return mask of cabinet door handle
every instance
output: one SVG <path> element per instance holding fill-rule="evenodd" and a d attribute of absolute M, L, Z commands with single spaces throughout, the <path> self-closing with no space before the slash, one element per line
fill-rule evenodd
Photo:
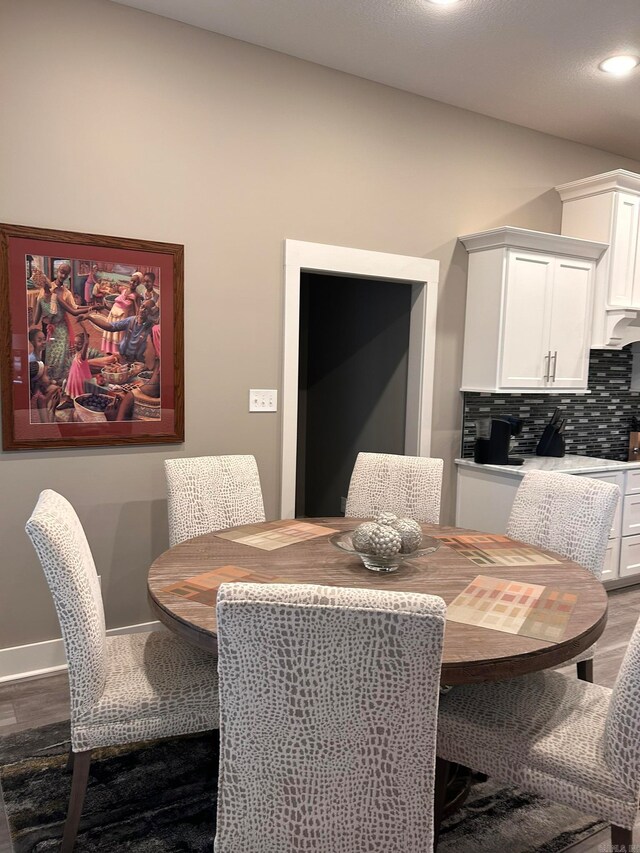
<path fill-rule="evenodd" d="M 544 358 L 545 364 L 545 372 L 543 378 L 543 382 L 549 382 L 550 378 L 550 363 L 551 355 L 550 350 Z"/>
<path fill-rule="evenodd" d="M 553 360 L 553 373 L 551 377 L 551 382 L 555 382 L 556 378 L 557 360 L 557 356 L 558 352 L 556 350 L 552 358 Z"/>

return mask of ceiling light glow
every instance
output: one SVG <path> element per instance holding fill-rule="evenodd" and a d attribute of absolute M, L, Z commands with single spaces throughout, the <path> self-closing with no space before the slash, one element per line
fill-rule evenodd
<path fill-rule="evenodd" d="M 460 1 L 458 0 L 429 0 L 432 4 L 439 5 L 452 5 Z"/>
<path fill-rule="evenodd" d="M 640 58 L 636 56 L 624 55 L 610 57 L 600 63 L 598 67 L 602 71 L 615 76 L 623 76 L 630 73 L 633 69 L 637 67 L 640 62 Z"/>

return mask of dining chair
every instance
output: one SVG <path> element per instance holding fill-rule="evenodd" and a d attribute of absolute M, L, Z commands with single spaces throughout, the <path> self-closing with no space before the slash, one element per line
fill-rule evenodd
<path fill-rule="evenodd" d="M 409 517 L 421 522 L 439 523 L 443 467 L 443 460 L 436 458 L 362 452 L 358 454 L 352 474 L 347 497 L 345 513 L 347 517 L 360 518 L 374 517 L 381 512 L 392 512 L 401 517 Z"/>
<path fill-rule="evenodd" d="M 618 486 L 591 478 L 560 473 L 534 471 L 525 474 L 517 491 L 507 526 L 507 536 L 535 546 L 552 550 L 588 569 L 597 579 L 601 581 L 609 535 L 620 494 Z M 564 664 L 576 663 L 579 679 L 593 682 L 594 645 Z"/>
<path fill-rule="evenodd" d="M 438 597 L 413 593 L 303 585 L 234 583 L 221 585 L 217 601 L 218 646 L 221 710 L 218 816 L 214 853 L 358 853 L 365 850 L 422 853 L 432 850 L 436 722 L 445 615 L 445 603 Z"/>
<path fill-rule="evenodd" d="M 264 508 L 258 469 L 254 455 L 223 455 L 201 457 L 165 459 L 165 469 L 167 484 L 170 546 L 173 546 L 196 536 L 240 525 L 265 521 Z"/>
<path fill-rule="evenodd" d="M 506 681 L 457 686 L 441 697 L 438 727 L 438 762 L 457 762 L 492 777 L 611 823 L 613 850 L 630 850 L 640 791 L 640 619 L 630 641 L 613 690 L 548 670 Z"/>
<path fill-rule="evenodd" d="M 70 853 L 74 847 L 89 778 L 91 755 L 95 749 L 145 740 L 177 736 L 218 728 L 219 716 L 216 657 L 196 648 L 165 631 L 106 636 L 104 612 L 96 568 L 83 528 L 71 504 L 53 490 L 44 490 L 25 527 L 40 561 L 56 607 L 68 664 L 71 707 L 71 746 L 68 766 L 73 768 L 70 802 L 61 847 L 62 853 Z"/>

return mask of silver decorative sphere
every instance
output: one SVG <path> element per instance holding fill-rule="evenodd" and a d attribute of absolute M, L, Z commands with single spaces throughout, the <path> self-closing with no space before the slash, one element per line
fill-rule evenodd
<path fill-rule="evenodd" d="M 394 525 L 394 523 L 398 521 L 398 517 L 394 514 L 389 512 L 381 512 L 375 519 L 376 522 L 381 525 Z"/>
<path fill-rule="evenodd" d="M 423 540 L 422 532 L 420 524 L 414 520 L 409 518 L 403 518 L 397 520 L 392 526 L 399 534 L 401 538 L 401 553 L 407 554 L 418 550 Z"/>
<path fill-rule="evenodd" d="M 356 527 L 352 534 L 352 544 L 355 550 L 363 553 L 370 554 L 374 554 L 373 546 L 371 540 L 371 534 L 378 526 L 376 522 L 370 521 L 361 524 Z"/>
<path fill-rule="evenodd" d="M 395 555 L 400 551 L 402 544 L 402 540 L 400 535 L 392 526 L 376 524 L 376 529 L 371 532 L 370 540 L 374 550 L 374 554 L 378 556 L 390 557 Z"/>

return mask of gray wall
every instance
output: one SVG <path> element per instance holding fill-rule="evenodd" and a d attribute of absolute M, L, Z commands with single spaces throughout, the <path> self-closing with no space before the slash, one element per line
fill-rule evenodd
<path fill-rule="evenodd" d="M 165 456 L 253 452 L 258 458 L 268 516 L 278 515 L 280 415 L 248 414 L 248 388 L 279 387 L 282 361 L 283 239 L 288 238 L 439 259 L 441 267 L 432 452 L 447 461 L 442 519 L 452 519 L 453 479 L 452 458 L 459 452 L 461 417 L 460 373 L 467 257 L 456 235 L 507 223 L 542 230 L 558 230 L 562 211 L 553 185 L 618 167 L 640 171 L 639 163 L 481 116 L 101 0 L 0 0 L 0 221 L 185 243 L 186 397 L 186 441 L 183 447 L 4 454 L 0 457 L 1 544 L 0 648 L 43 640 L 59 635 L 54 613 L 38 564 L 22 530 L 41 487 L 58 489 L 75 503 L 88 532 L 102 576 L 108 623 L 114 627 L 148 620 L 145 579 L 148 563 L 167 546 L 162 461 Z"/>

